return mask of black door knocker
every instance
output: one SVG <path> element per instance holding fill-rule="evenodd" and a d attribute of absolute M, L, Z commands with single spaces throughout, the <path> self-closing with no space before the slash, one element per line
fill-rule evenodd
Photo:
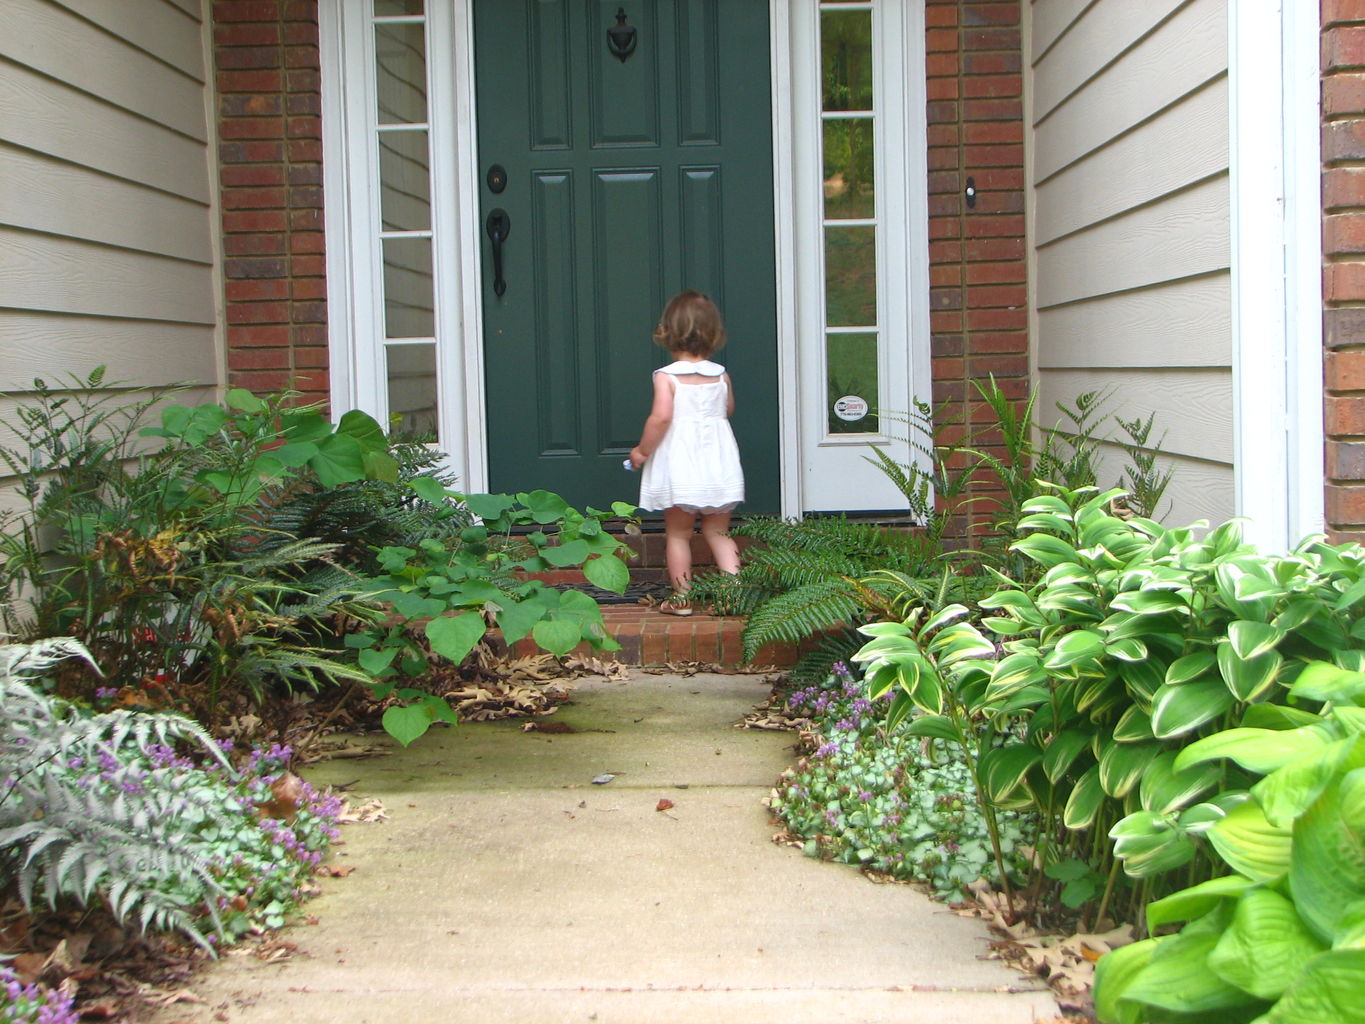
<path fill-rule="evenodd" d="M 634 53 L 637 43 L 637 31 L 635 27 L 627 24 L 627 14 L 622 6 L 616 14 L 616 24 L 607 30 L 608 47 L 610 52 L 624 63 Z"/>

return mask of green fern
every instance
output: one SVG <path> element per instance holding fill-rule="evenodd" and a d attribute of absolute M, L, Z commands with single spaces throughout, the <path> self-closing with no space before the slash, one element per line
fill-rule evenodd
<path fill-rule="evenodd" d="M 143 929 L 174 929 L 211 950 L 203 925 L 205 918 L 215 933 L 222 934 L 215 901 L 223 894 L 205 859 L 184 843 L 184 821 L 223 811 L 195 798 L 188 775 L 179 767 L 151 767 L 150 752 L 154 745 L 192 744 L 227 771 L 232 769 L 210 736 L 194 722 L 178 715 L 119 712 L 87 717 L 65 701 L 41 694 L 28 683 L 66 657 L 90 657 L 79 643 L 68 638 L 0 648 L 0 770 L 6 779 L 0 786 L 0 883 L 11 887 L 30 910 L 38 894 L 54 909 L 64 897 L 84 906 L 100 898 L 120 922 L 135 919 Z M 82 785 L 78 766 L 98 765 L 115 796 Z"/>
<path fill-rule="evenodd" d="M 838 662 L 847 662 L 866 643 L 867 638 L 851 628 L 846 628 L 824 636 L 814 648 L 803 653 L 788 672 L 788 680 L 795 688 L 824 684 Z"/>

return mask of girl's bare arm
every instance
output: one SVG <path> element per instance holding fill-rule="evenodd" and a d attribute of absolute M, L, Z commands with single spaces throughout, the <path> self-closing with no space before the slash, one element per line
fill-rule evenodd
<path fill-rule="evenodd" d="M 735 409 L 735 401 L 733 385 L 727 372 L 724 377 L 727 387 L 727 417 L 732 417 Z"/>
<path fill-rule="evenodd" d="M 630 454 L 631 462 L 636 469 L 640 469 L 657 448 L 668 430 L 673 414 L 673 385 L 667 373 L 654 373 L 654 397 L 651 411 L 646 420 L 640 441 Z"/>

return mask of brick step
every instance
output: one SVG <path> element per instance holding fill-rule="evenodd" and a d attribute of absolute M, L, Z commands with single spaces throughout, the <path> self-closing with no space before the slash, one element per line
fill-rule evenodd
<path fill-rule="evenodd" d="M 687 617 L 669 616 L 644 605 L 605 605 L 602 609 L 604 622 L 609 632 L 621 645 L 621 650 L 613 652 L 595 652 L 585 644 L 574 650 L 573 655 L 598 658 L 634 666 L 689 662 L 735 667 L 741 666 L 743 617 L 709 615 L 698 611 Z M 748 667 L 786 667 L 795 664 L 799 651 L 793 646 L 773 644 L 762 648 Z M 513 648 L 513 656 L 534 655 L 538 650 L 530 639 L 522 639 Z"/>

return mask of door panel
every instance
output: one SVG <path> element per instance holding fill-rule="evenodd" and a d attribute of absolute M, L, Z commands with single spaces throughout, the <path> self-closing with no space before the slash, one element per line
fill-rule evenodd
<path fill-rule="evenodd" d="M 490 488 L 497 490 L 549 488 L 577 503 L 603 507 L 613 499 L 635 499 L 639 481 L 621 469 L 621 461 L 637 439 L 652 397 L 651 371 L 669 359 L 649 338 L 665 300 L 684 287 L 698 288 L 715 298 L 726 318 L 731 343 L 716 357 L 730 368 L 739 402 L 734 424 L 745 464 L 750 511 L 778 511 L 775 295 L 767 3 L 746 0 L 476 0 L 474 15 L 482 223 L 494 209 L 504 210 L 512 223 L 503 246 L 504 293 L 493 288 L 491 241 L 481 235 Z M 609 52 L 606 34 L 620 8 L 638 34 L 635 50 L 624 62 Z M 506 169 L 507 187 L 495 194 L 485 176 L 494 163 Z"/>

